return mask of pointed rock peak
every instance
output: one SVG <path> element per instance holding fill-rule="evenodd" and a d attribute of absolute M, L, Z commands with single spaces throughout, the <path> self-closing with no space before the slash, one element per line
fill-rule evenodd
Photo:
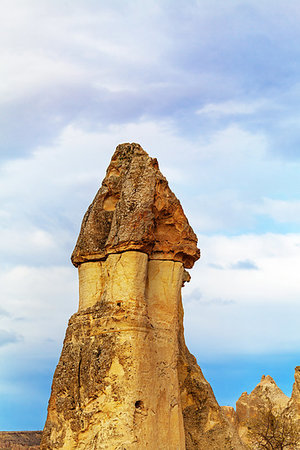
<path fill-rule="evenodd" d="M 241 398 L 247 398 L 248 396 L 248 395 L 247 391 L 246 391 L 242 393 L 240 397 Z"/>
<path fill-rule="evenodd" d="M 295 382 L 298 386 L 299 391 L 300 389 L 300 366 L 297 366 L 295 369 L 294 377 L 295 381 Z"/>
<path fill-rule="evenodd" d="M 252 391 L 249 396 L 249 402 L 255 402 L 258 400 L 264 403 L 269 402 L 273 405 L 277 407 L 285 407 L 289 401 L 289 397 L 285 395 L 281 389 L 277 385 L 273 378 L 268 375 L 267 376 L 263 376 L 260 382 Z"/>
<path fill-rule="evenodd" d="M 276 385 L 275 381 L 274 380 L 271 376 L 267 375 L 268 376 L 263 375 L 259 384 L 262 385 L 269 384 Z"/>
<path fill-rule="evenodd" d="M 291 396 L 293 400 L 297 400 L 299 403 L 300 395 L 300 366 L 298 366 L 295 368 L 295 372 L 294 377 L 295 381 L 293 385 L 292 395 Z"/>
<path fill-rule="evenodd" d="M 200 257 L 200 252 L 197 246 L 197 238 L 187 220 L 179 201 L 169 187 L 167 180 L 160 171 L 156 159 L 150 157 L 138 143 L 126 143 L 118 146 L 112 158 L 101 187 L 92 203 L 85 214 L 78 239 L 72 255 L 72 262 L 76 266 L 84 262 L 105 259 L 108 254 L 121 252 L 129 250 L 137 250 L 147 253 L 151 259 L 164 259 L 182 262 L 186 268 L 191 268 L 196 260 Z"/>

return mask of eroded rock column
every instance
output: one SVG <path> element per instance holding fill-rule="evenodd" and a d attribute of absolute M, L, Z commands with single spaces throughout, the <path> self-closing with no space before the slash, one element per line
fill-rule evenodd
<path fill-rule="evenodd" d="M 222 414 L 210 387 L 193 357 L 186 348 L 183 334 L 181 294 L 184 268 L 191 268 L 200 255 L 195 234 L 190 226 L 181 206 L 158 167 L 157 160 L 152 158 L 137 144 L 121 144 L 115 151 L 101 187 L 85 215 L 71 261 L 79 270 L 79 308 L 69 321 L 61 356 L 54 375 L 46 422 L 42 438 L 41 449 L 175 450 L 240 448 L 232 438 L 232 431 Z"/>
<path fill-rule="evenodd" d="M 182 282 L 183 266 L 181 262 L 148 260 L 148 255 L 142 252 L 129 251 L 118 254 L 109 255 L 105 261 L 83 263 L 79 268 L 80 294 L 79 311 L 70 321 L 62 355 L 53 383 L 53 396 L 56 404 L 49 408 L 48 427 L 48 439 L 59 448 L 101 448 L 105 449 L 124 448 L 185 449 L 184 431 L 177 371 L 178 349 L 178 304 Z"/>

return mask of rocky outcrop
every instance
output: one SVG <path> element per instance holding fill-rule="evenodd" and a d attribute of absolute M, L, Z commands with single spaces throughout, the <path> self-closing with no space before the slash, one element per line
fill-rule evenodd
<path fill-rule="evenodd" d="M 284 429 L 300 430 L 300 367 L 296 367 L 295 372 L 295 381 L 291 398 L 285 395 L 277 385 L 271 376 L 263 376 L 260 382 L 249 395 L 245 391 L 238 400 L 236 404 L 236 413 L 232 413 L 230 420 L 237 428 L 240 436 L 245 445 L 249 444 L 249 429 L 256 425 L 256 420 L 266 420 L 269 410 L 280 421 L 285 421 Z M 290 448 L 300 448 L 300 438 L 299 443 Z"/>
<path fill-rule="evenodd" d="M 293 419 L 299 429 L 300 429 L 300 366 L 295 367 L 295 372 L 294 376 L 295 380 L 293 387 L 291 398 L 288 405 L 288 412 L 289 414 Z M 299 447 L 300 449 L 300 444 Z"/>
<path fill-rule="evenodd" d="M 40 431 L 18 431 L 16 432 L 0 432 L 0 449 L 21 450 L 38 450 L 40 447 L 41 436 L 42 432 Z"/>
<path fill-rule="evenodd" d="M 242 393 L 236 404 L 236 422 L 238 426 L 239 435 L 244 442 L 248 444 L 248 428 L 249 422 L 257 416 L 260 410 L 267 410 L 270 408 L 276 412 L 280 413 L 287 407 L 290 399 L 281 390 L 276 384 L 272 377 L 268 375 L 266 376 L 263 375 L 260 382 L 249 395 L 247 392 Z"/>
<path fill-rule="evenodd" d="M 247 392 L 242 393 L 236 404 L 236 411 L 239 423 L 244 423 L 250 418 L 254 416 L 259 408 L 264 407 L 268 407 L 269 403 L 274 409 L 281 410 L 286 408 L 290 399 L 281 390 L 276 384 L 272 377 L 268 375 L 266 376 L 263 375 L 260 382 L 249 395 Z"/>
<path fill-rule="evenodd" d="M 295 372 L 294 376 L 295 380 L 294 383 L 291 398 L 291 404 L 292 402 L 295 406 L 297 405 L 298 412 L 299 414 L 299 419 L 300 417 L 300 366 L 298 366 L 295 368 Z"/>
<path fill-rule="evenodd" d="M 243 447 L 233 427 L 219 406 L 195 359 L 186 348 L 183 330 L 183 309 L 181 299 L 181 286 L 190 278 L 184 268 L 191 268 L 200 255 L 197 245 L 197 239 L 179 203 L 159 169 L 156 160 L 151 158 L 138 144 L 123 144 L 117 147 L 101 187 L 84 217 L 79 237 L 71 259 L 79 271 L 79 311 L 70 318 L 60 359 L 54 375 L 46 422 L 41 445 L 41 449 L 190 449 L 239 449 Z"/>

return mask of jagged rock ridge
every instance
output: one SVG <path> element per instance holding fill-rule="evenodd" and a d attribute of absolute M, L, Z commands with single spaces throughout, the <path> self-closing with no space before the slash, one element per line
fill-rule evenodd
<path fill-rule="evenodd" d="M 217 403 L 211 388 L 185 344 L 183 329 L 183 309 L 181 299 L 181 287 L 188 278 L 184 268 L 191 268 L 200 255 L 197 245 L 197 239 L 179 203 L 159 169 L 156 160 L 151 158 L 138 144 L 122 144 L 116 149 L 101 187 L 84 217 L 79 237 L 71 259 L 79 271 L 79 311 L 70 318 L 60 359 L 54 375 L 46 422 L 41 445 L 41 449 L 171 449 L 226 450 L 243 448 L 236 432 Z"/>

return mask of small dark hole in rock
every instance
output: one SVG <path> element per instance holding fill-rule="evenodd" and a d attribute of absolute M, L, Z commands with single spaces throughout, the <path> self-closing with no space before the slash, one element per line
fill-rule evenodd
<path fill-rule="evenodd" d="M 143 406 L 143 402 L 140 400 L 139 400 L 135 402 L 135 408 L 142 408 Z"/>
<path fill-rule="evenodd" d="M 121 302 L 117 302 L 117 306 L 120 307 L 121 306 Z"/>

